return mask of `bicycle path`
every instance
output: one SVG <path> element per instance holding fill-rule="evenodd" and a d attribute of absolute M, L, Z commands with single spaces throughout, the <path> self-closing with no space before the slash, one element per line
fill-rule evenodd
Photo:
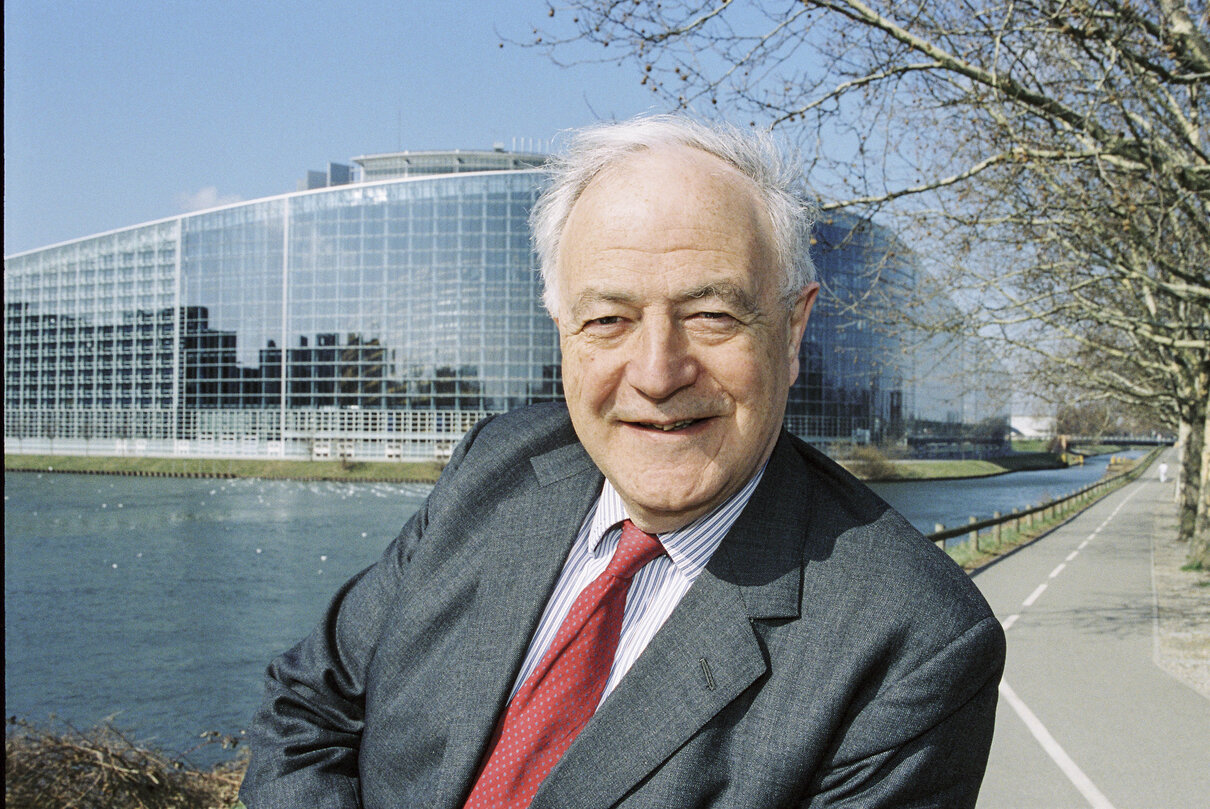
<path fill-rule="evenodd" d="M 1160 484 L 1155 467 L 1041 539 L 977 573 L 973 578 L 1006 628 L 1008 652 L 988 770 L 977 806 L 986 809 L 1201 809 L 1210 806 L 1210 700 L 1156 666 L 1155 594 L 1152 583 L 1151 542 L 1156 530 L 1174 530 L 1172 483 Z M 1174 452 L 1168 449 L 1162 458 L 1175 468 Z"/>

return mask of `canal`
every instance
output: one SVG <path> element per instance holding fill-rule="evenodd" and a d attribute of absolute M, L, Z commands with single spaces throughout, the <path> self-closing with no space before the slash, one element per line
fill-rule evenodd
<path fill-rule="evenodd" d="M 1111 455 L 1089 457 L 1083 465 L 1062 469 L 1027 471 L 987 477 L 940 481 L 903 481 L 874 483 L 870 486 L 884 499 L 903 514 L 917 529 L 927 534 L 932 532 L 936 523 L 951 528 L 966 523 L 971 516 L 979 520 L 991 518 L 996 511 L 1002 514 L 1067 495 L 1104 477 Z M 1146 454 L 1143 449 L 1117 453 L 1118 457 L 1138 458 Z"/>
<path fill-rule="evenodd" d="M 136 738 L 176 752 L 192 747 L 203 730 L 239 734 L 260 700 L 262 671 L 272 655 L 292 645 L 314 625 L 340 583 L 374 561 L 426 496 L 429 486 L 245 480 L 213 480 L 16 473 L 5 475 L 5 712 L 43 723 L 52 714 L 83 729 L 108 717 Z M 1107 459 L 1092 459 L 1086 467 L 961 481 L 880 484 L 875 488 L 922 530 L 929 531 L 935 521 L 951 525 L 1073 491 L 1101 476 Z M 192 758 L 203 764 L 213 756 L 203 751 Z"/>

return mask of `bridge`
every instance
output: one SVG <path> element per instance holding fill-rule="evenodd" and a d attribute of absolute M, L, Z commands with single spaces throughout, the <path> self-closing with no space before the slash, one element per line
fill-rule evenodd
<path fill-rule="evenodd" d="M 1066 436 L 1069 446 L 1079 444 L 1106 444 L 1148 446 L 1174 445 L 1177 439 L 1173 436 L 1152 435 L 1074 436 Z"/>

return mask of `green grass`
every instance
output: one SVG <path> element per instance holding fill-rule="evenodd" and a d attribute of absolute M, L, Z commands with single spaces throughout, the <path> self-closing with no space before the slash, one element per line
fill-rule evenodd
<path fill-rule="evenodd" d="M 974 477 L 1002 474 L 1005 470 L 992 462 L 981 460 L 900 460 L 891 462 L 896 470 L 893 479 L 936 479 Z"/>
<path fill-rule="evenodd" d="M 439 476 L 442 466 L 436 462 L 359 462 L 223 459 L 219 458 L 185 458 L 19 455 L 5 454 L 5 471 L 42 471 L 100 473 L 131 475 L 166 475 L 216 477 L 246 477 L 288 479 L 315 479 L 343 481 L 432 482 Z"/>
<path fill-rule="evenodd" d="M 1118 488 L 1114 486 L 1101 495 L 1087 495 L 1064 504 L 1063 510 L 1046 519 L 1036 516 L 1033 524 L 1014 529 L 1008 524 L 1002 525 L 998 543 L 992 531 L 986 530 L 979 535 L 977 543 L 969 540 L 946 548 L 947 554 L 964 569 L 973 570 L 1018 547 L 1046 533 Z"/>
<path fill-rule="evenodd" d="M 1071 447 L 1071 451 L 1084 455 L 1099 455 L 1110 454 L 1124 451 L 1126 448 L 1119 445 L 1094 444 L 1096 445 L 1075 445 Z"/>
<path fill-rule="evenodd" d="M 1050 439 L 1014 439 L 1011 443 L 1012 449 L 1016 452 L 1032 453 L 1039 452 L 1046 452 L 1049 447 Z"/>
<path fill-rule="evenodd" d="M 437 462 L 358 462 L 243 459 L 82 456 L 5 454 L 5 469 L 9 471 L 46 471 L 140 475 L 164 475 L 367 481 L 414 482 L 435 482 L 443 466 Z M 879 475 L 879 480 L 913 480 L 948 479 L 987 476 L 1025 469 L 1062 468 L 1061 460 L 1047 453 L 1013 455 L 991 461 L 977 460 L 887 461 L 891 472 Z"/>
<path fill-rule="evenodd" d="M 988 460 L 888 460 L 889 472 L 880 472 L 874 479 L 882 481 L 889 480 L 917 480 L 966 478 L 996 475 L 1014 471 L 1065 468 L 1065 464 L 1058 456 L 1043 452 L 1039 453 L 1019 454 Z M 842 461 L 844 465 L 860 477 L 864 477 L 861 463 Z"/>

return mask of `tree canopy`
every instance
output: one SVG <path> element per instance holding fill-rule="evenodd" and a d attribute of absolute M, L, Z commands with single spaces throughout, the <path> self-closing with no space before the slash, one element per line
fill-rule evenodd
<path fill-rule="evenodd" d="M 569 42 L 595 42 L 600 56 L 627 66 L 669 106 L 780 130 L 799 146 L 823 206 L 897 217 L 896 224 L 929 269 L 935 287 L 921 286 L 925 298 L 941 287 L 959 303 L 965 317 L 911 325 L 991 336 L 1039 381 L 1038 388 L 1148 411 L 1182 435 L 1181 531 L 1194 561 L 1210 566 L 1210 444 L 1206 414 L 1210 390 L 1210 146 L 1207 136 L 1210 41 L 1205 0 L 866 0 L 755 1 L 577 0 L 555 8 L 533 43 L 561 59 Z M 912 318 L 913 307 L 887 307 L 885 316 Z"/>

